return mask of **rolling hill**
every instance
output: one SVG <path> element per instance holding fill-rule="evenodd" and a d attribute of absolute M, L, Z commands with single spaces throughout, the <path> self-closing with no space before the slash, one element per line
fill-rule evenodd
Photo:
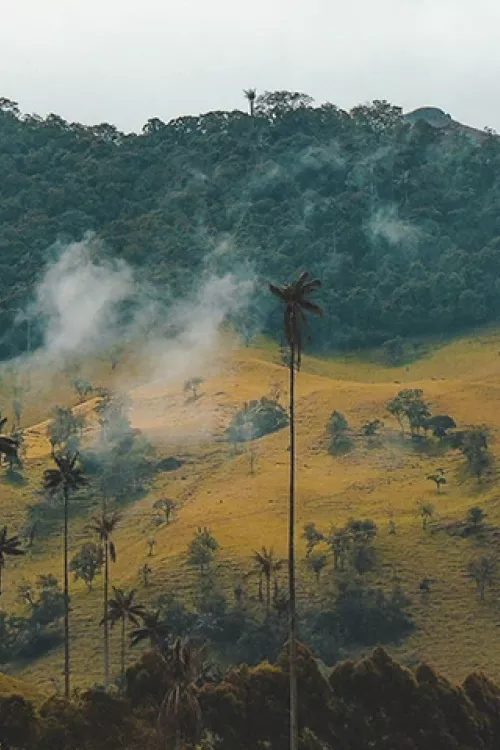
<path fill-rule="evenodd" d="M 386 404 L 403 387 L 421 387 L 434 412 L 451 414 L 459 425 L 486 424 L 492 433 L 492 450 L 498 458 L 500 450 L 495 439 L 500 429 L 500 330 L 490 330 L 429 348 L 424 356 L 407 366 L 387 367 L 368 357 L 306 358 L 298 380 L 298 529 L 312 520 L 323 530 L 342 525 L 351 517 L 374 519 L 379 530 L 375 542 L 381 565 L 367 578 L 388 591 L 397 580 L 411 599 L 411 611 L 417 626 L 411 635 L 388 649 L 405 664 L 427 660 L 455 681 L 476 669 L 485 669 L 493 678 L 500 679 L 500 657 L 495 647 L 498 631 L 497 584 L 487 591 L 485 602 L 479 602 L 474 583 L 465 576 L 468 561 L 486 552 L 477 542 L 452 536 L 443 530 L 446 525 L 464 518 L 471 505 L 483 507 L 490 527 L 500 526 L 500 503 L 493 482 L 479 486 L 463 472 L 464 458 L 456 450 L 437 456 L 416 451 L 387 413 Z M 275 348 L 263 339 L 254 347 L 237 348 L 227 339 L 225 350 L 196 401 L 188 400 L 181 384 L 167 387 L 161 382 L 137 384 L 131 389 L 133 425 L 149 437 L 163 457 L 176 456 L 182 465 L 176 470 L 157 474 L 147 495 L 127 505 L 115 539 L 119 557 L 112 567 L 112 582 L 117 586 L 138 588 L 138 598 L 146 603 L 170 591 L 192 602 L 195 573 L 186 566 L 186 549 L 198 526 L 208 526 L 221 546 L 217 556 L 218 575 L 230 598 L 233 585 L 243 581 L 251 598 L 257 585 L 245 581 L 253 550 L 266 544 L 284 557 L 286 546 L 287 489 L 287 433 L 283 430 L 255 441 L 255 466 L 252 474 L 248 449 L 236 450 L 220 439 L 235 409 L 266 394 L 277 383 L 286 391 L 287 373 L 281 364 Z M 25 483 L 14 487 L 5 475 L 0 478 L 0 520 L 13 529 L 21 526 L 51 455 L 45 434 L 49 409 L 55 403 L 75 404 L 66 374 L 48 379 L 32 373 L 32 397 L 24 415 L 26 444 Z M 98 579 L 89 594 L 82 582 L 72 583 L 72 665 L 74 685 L 89 685 L 102 681 L 102 648 L 99 627 L 102 582 Z M 8 611 L 21 611 L 16 587 L 42 573 L 52 573 L 61 578 L 61 540 L 58 534 L 36 543 L 26 556 L 6 563 L 2 607 Z M 13 673 L 45 691 L 61 684 L 62 648 L 56 648 L 32 663 L 17 664 Z M 342 412 L 350 423 L 355 449 L 335 459 L 326 452 L 325 424 L 333 409 Z M 305 543 L 299 539 L 299 602 L 328 600 L 335 590 L 330 559 L 319 590 L 304 562 Z M 81 370 L 97 385 L 108 386 L 125 381 L 134 364 L 131 355 L 113 372 L 101 362 L 85 362 Z M 166 495 L 178 504 L 172 523 L 155 528 L 152 524 L 152 502 Z M 385 422 L 379 444 L 371 447 L 360 432 L 361 424 L 377 417 Z M 88 537 L 86 518 L 78 517 L 71 524 L 71 550 L 73 554 Z M 96 398 L 74 408 L 89 417 L 85 440 L 92 441 Z M 417 502 L 432 502 L 436 512 L 428 530 L 423 532 Z M 439 466 L 444 468 L 449 481 L 439 495 L 427 476 Z M 147 561 L 153 569 L 149 588 L 141 588 L 137 570 Z M 422 596 L 418 585 L 424 576 L 434 581 L 430 595 Z M 113 671 L 118 672 L 118 634 L 112 633 Z M 154 557 L 148 557 L 147 539 L 154 535 L 157 543 Z M 396 534 L 389 534 L 390 520 L 396 524 Z"/>

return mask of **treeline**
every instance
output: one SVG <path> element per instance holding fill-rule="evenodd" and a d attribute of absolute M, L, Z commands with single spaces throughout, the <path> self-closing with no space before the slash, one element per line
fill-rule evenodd
<path fill-rule="evenodd" d="M 346 112 L 329 103 L 317 107 L 306 95 L 278 91 L 257 97 L 252 116 L 241 111 L 215 112 L 163 122 L 155 117 L 147 122 L 141 134 L 124 134 L 108 123 L 89 127 L 54 116 L 21 115 L 15 103 L 0 99 L 0 311 L 6 332 L 31 293 L 50 246 L 57 240 L 68 242 L 81 239 L 90 229 L 106 242 L 106 252 L 132 263 L 148 279 L 177 293 L 187 291 L 205 269 L 220 272 L 250 263 L 263 278 L 289 278 L 305 266 L 323 281 L 322 303 L 329 325 L 316 327 L 314 341 L 320 347 L 369 345 L 402 336 L 447 332 L 496 319 L 500 303 L 500 140 L 491 132 L 476 140 L 458 128 L 435 129 L 423 121 L 407 122 L 398 108 L 381 101 Z M 280 321 L 268 312 L 269 306 L 256 304 L 241 324 L 245 336 L 262 326 L 279 336 Z M 24 347 L 27 334 L 17 328 L 4 336 L 0 354 L 8 356 Z"/>
<path fill-rule="evenodd" d="M 127 673 L 127 693 L 120 697 L 96 689 L 75 693 L 71 702 L 53 695 L 37 709 L 21 696 L 0 696 L 0 746 L 8 750 L 73 750 L 77 747 L 87 750 L 142 749 L 165 747 L 223 750 L 269 748 L 280 750 L 288 749 L 288 664 L 286 652 L 282 653 L 274 664 L 263 663 L 255 667 L 239 666 L 222 675 L 211 671 L 199 647 L 189 642 L 176 642 L 163 657 L 151 649 Z M 370 657 L 357 662 L 341 662 L 326 677 L 306 647 L 300 645 L 298 656 L 300 735 L 300 750 L 327 750 L 335 748 L 346 750 L 429 750 L 494 750 L 500 741 L 500 688 L 482 674 L 472 674 L 459 686 L 454 685 L 424 664 L 413 672 L 393 661 L 381 647 Z"/>

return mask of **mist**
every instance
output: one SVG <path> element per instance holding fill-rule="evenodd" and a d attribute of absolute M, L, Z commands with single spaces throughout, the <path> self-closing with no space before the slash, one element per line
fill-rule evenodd
<path fill-rule="evenodd" d="M 50 378 L 52 373 L 67 371 L 68 362 L 77 362 L 82 377 L 97 358 L 106 359 L 112 350 L 121 349 L 133 357 L 132 371 L 118 369 L 113 379 L 116 391 L 129 393 L 133 401 L 137 399 L 133 422 L 139 427 L 145 420 L 145 413 L 141 414 L 141 400 L 160 395 L 163 401 L 168 399 L 167 390 L 172 389 L 186 401 L 183 391 L 183 382 L 194 377 L 205 378 L 222 370 L 231 337 L 224 335 L 223 326 L 230 316 L 243 313 L 250 303 L 254 292 L 255 276 L 247 263 L 229 273 L 222 270 L 227 264 L 220 261 L 225 254 L 225 243 L 209 249 L 201 276 L 193 282 L 189 295 L 174 299 L 169 289 L 157 289 L 139 279 L 133 268 L 123 261 L 107 257 L 103 243 L 95 235 L 88 235 L 83 241 L 56 248 L 56 259 L 47 265 L 35 289 L 33 302 L 19 317 L 20 322 L 29 319 L 43 326 L 43 340 L 39 348 L 9 363 L 23 373 L 36 372 L 39 379 Z M 191 404 L 186 418 L 192 435 L 210 432 L 214 423 L 213 403 Z M 178 423 L 176 430 L 164 422 L 163 432 L 175 437 L 189 438 L 185 427 Z M 25 400 L 31 399 L 27 391 Z"/>
<path fill-rule="evenodd" d="M 372 214 L 367 226 L 367 232 L 374 238 L 382 237 L 392 245 L 398 245 L 405 244 L 406 246 L 413 245 L 419 238 L 421 233 L 418 227 L 408 221 L 399 218 L 396 206 L 390 205 L 379 209 Z"/>
<path fill-rule="evenodd" d="M 32 318 L 41 318 L 44 323 L 44 341 L 41 354 L 46 354 L 52 360 L 62 355 L 76 352 L 83 356 L 111 344 L 119 334 L 118 305 L 134 295 L 135 289 L 132 269 L 123 261 L 99 260 L 101 247 L 96 237 L 88 236 L 85 240 L 63 248 L 57 261 L 47 268 L 35 291 L 35 300 L 28 310 L 27 315 Z"/>

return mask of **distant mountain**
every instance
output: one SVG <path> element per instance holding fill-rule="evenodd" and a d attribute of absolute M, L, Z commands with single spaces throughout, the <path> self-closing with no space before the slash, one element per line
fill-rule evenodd
<path fill-rule="evenodd" d="M 445 131 L 454 132 L 459 131 L 470 136 L 477 141 L 482 141 L 489 136 L 489 130 L 480 130 L 459 122 L 453 119 L 450 114 L 446 113 L 441 109 L 436 107 L 421 107 L 403 115 L 403 119 L 408 123 L 413 124 L 419 121 L 424 121 L 433 127 Z"/>

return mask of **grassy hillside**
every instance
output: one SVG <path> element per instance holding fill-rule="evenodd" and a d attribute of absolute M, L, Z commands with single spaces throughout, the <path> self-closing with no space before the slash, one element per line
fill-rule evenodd
<path fill-rule="evenodd" d="M 372 518 L 378 525 L 377 547 L 382 565 L 371 580 L 389 589 L 397 578 L 411 598 L 417 628 L 411 636 L 391 650 L 398 659 L 409 664 L 424 658 L 455 681 L 479 667 L 500 680 L 500 655 L 496 648 L 499 611 L 495 586 L 480 603 L 473 582 L 465 577 L 466 562 L 483 552 L 472 541 L 422 530 L 416 502 L 432 501 L 436 513 L 434 525 L 464 518 L 468 508 L 478 504 L 488 513 L 488 524 L 500 526 L 500 504 L 494 482 L 481 487 L 463 473 L 464 458 L 456 451 L 434 457 L 418 453 L 400 438 L 398 425 L 388 416 L 384 405 L 403 387 L 421 387 L 434 413 L 451 413 L 458 425 L 487 424 L 492 432 L 492 450 L 499 459 L 500 447 L 495 438 L 500 430 L 500 332 L 492 331 L 437 347 L 408 367 L 390 368 L 351 356 L 325 360 L 306 357 L 298 381 L 298 529 L 311 520 L 324 530 L 344 524 L 349 517 Z M 217 556 L 221 576 L 229 588 L 249 569 L 252 550 L 270 544 L 284 557 L 286 546 L 287 489 L 287 435 L 285 430 L 257 441 L 255 471 L 251 474 L 248 450 L 236 453 L 218 438 L 237 405 L 268 393 L 273 383 L 282 383 L 286 395 L 287 372 L 280 364 L 275 348 L 263 342 L 261 346 L 227 351 L 219 371 L 203 384 L 201 397 L 195 402 L 188 401 L 181 387 L 166 389 L 161 383 L 138 385 L 131 390 L 134 425 L 147 433 L 165 456 L 175 455 L 186 460 L 180 470 L 158 475 L 148 495 L 126 508 L 116 539 L 119 560 L 112 567 L 113 584 L 139 588 L 138 596 L 144 603 L 169 590 L 189 597 L 195 575 L 185 565 L 185 551 L 198 525 L 209 525 L 221 548 Z M 82 582 L 72 583 L 72 665 L 75 685 L 91 684 L 102 679 L 102 648 L 99 627 L 102 582 L 98 579 L 94 591 L 88 594 Z M 14 528 L 21 524 L 49 459 L 49 445 L 44 436 L 46 425 L 40 423 L 27 429 L 26 485 L 17 487 L 0 476 L 0 520 Z M 53 573 L 61 579 L 61 539 L 57 537 L 35 546 L 26 557 L 7 562 L 2 606 L 9 611 L 19 607 L 17 586 L 41 573 Z M 364 438 L 356 435 L 354 451 L 334 459 L 325 450 L 325 421 L 334 409 L 343 412 L 356 433 L 364 422 L 378 417 L 385 422 L 380 446 L 370 448 Z M 51 676 L 62 682 L 62 647 L 31 664 L 19 666 L 19 675 L 43 689 L 52 688 Z M 305 545 L 299 539 L 299 598 L 324 597 L 334 590 L 330 560 L 319 594 L 304 563 Z M 46 417 L 50 403 L 71 402 L 72 394 L 62 382 L 51 381 L 44 396 L 25 413 L 28 421 Z M 152 503 L 164 494 L 180 504 L 172 524 L 155 529 L 152 525 Z M 102 364 L 92 375 L 96 384 L 110 385 L 111 376 L 122 383 L 131 361 L 113 372 Z M 439 465 L 447 471 L 448 483 L 439 496 L 426 476 Z M 71 549 L 74 554 L 86 537 L 84 518 L 71 525 Z M 140 587 L 137 569 L 147 561 L 154 571 L 148 589 Z M 419 582 L 425 575 L 436 580 L 427 601 L 419 592 Z M 118 634 L 112 633 L 113 669 L 118 672 Z M 153 535 L 158 543 L 155 555 L 148 559 L 147 539 Z M 76 407 L 91 415 L 95 401 Z M 396 535 L 389 535 L 390 519 L 396 523 Z"/>

